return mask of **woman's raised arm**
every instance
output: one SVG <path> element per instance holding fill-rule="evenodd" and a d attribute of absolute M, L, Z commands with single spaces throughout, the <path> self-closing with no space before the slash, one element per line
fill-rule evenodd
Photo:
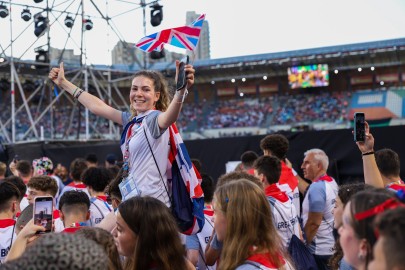
<path fill-rule="evenodd" d="M 48 76 L 57 86 L 66 91 L 79 101 L 79 102 L 93 113 L 99 116 L 103 117 L 121 125 L 122 125 L 122 112 L 108 105 L 97 97 L 81 89 L 69 81 L 65 78 L 63 62 L 61 62 L 59 68 L 52 68 Z"/>
<path fill-rule="evenodd" d="M 167 128 L 176 121 L 180 113 L 184 100 L 188 93 L 188 89 L 190 89 L 194 83 L 194 75 L 195 71 L 192 65 L 186 65 L 185 70 L 187 82 L 186 87 L 177 91 L 167 110 L 163 113 L 159 115 L 158 120 L 159 127 L 162 129 L 166 129 Z M 179 71 L 179 62 L 180 61 L 176 60 L 176 78 Z"/>

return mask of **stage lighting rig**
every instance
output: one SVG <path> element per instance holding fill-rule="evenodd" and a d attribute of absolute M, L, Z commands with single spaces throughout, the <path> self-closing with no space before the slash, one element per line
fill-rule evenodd
<path fill-rule="evenodd" d="M 4 3 L 3 1 L 0 5 L 0 16 L 1 18 L 5 18 L 9 15 L 9 11 L 7 7 L 7 6 L 4 5 Z"/>
<path fill-rule="evenodd" d="M 26 22 L 30 20 L 32 16 L 30 10 L 28 8 L 27 6 L 27 8 L 22 10 L 21 14 L 21 18 L 25 21 L 26 21 Z"/>
<path fill-rule="evenodd" d="M 35 60 L 36 58 L 36 62 L 47 63 L 49 63 L 49 56 L 47 48 L 46 50 L 46 45 L 45 45 L 35 48 L 34 50 L 36 53 L 37 54 Z"/>
<path fill-rule="evenodd" d="M 150 58 L 154 60 L 157 60 L 165 57 L 165 53 L 163 49 L 162 51 L 152 51 L 150 54 Z"/>
<path fill-rule="evenodd" d="M 93 27 L 93 23 L 89 17 L 88 19 L 86 19 L 85 18 L 84 23 L 83 27 L 86 29 L 84 30 L 88 30 L 88 31 L 92 29 Z"/>
<path fill-rule="evenodd" d="M 38 37 L 42 36 L 45 32 L 48 26 L 48 19 L 40 14 L 42 13 L 38 13 L 34 15 L 35 27 L 34 34 Z"/>
<path fill-rule="evenodd" d="M 68 15 L 67 15 L 64 22 L 66 27 L 71 28 L 73 27 L 74 21 L 72 17 Z"/>
<path fill-rule="evenodd" d="M 157 3 L 151 7 L 151 25 L 155 27 L 161 24 L 161 22 L 163 19 L 163 12 L 162 10 L 163 6 L 162 6 Z"/>

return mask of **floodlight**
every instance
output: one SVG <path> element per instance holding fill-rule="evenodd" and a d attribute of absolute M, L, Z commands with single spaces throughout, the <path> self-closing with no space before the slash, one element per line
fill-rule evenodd
<path fill-rule="evenodd" d="M 37 51 L 36 60 L 36 62 L 48 63 L 49 62 L 48 51 L 46 51 L 42 49 L 41 49 Z"/>
<path fill-rule="evenodd" d="M 150 54 L 150 58 L 154 60 L 157 60 L 165 57 L 165 53 L 163 49 L 162 51 L 152 51 Z"/>
<path fill-rule="evenodd" d="M 89 19 L 85 19 L 84 22 L 84 28 L 89 31 L 90 30 L 93 28 L 93 23 L 90 18 Z"/>
<path fill-rule="evenodd" d="M 74 21 L 72 17 L 68 15 L 67 15 L 64 22 L 66 27 L 71 28 L 73 27 Z"/>
<path fill-rule="evenodd" d="M 34 16 L 35 26 L 34 34 L 38 37 L 42 36 L 47 28 L 48 20 L 40 13 L 38 13 Z"/>
<path fill-rule="evenodd" d="M 9 15 L 9 11 L 7 7 L 5 6 L 3 2 L 2 2 L 0 6 L 0 16 L 1 18 L 5 18 Z"/>
<path fill-rule="evenodd" d="M 28 21 L 30 20 L 32 16 L 30 11 L 27 7 L 26 9 L 23 9 L 21 13 L 21 17 L 24 21 Z"/>
<path fill-rule="evenodd" d="M 163 13 L 162 8 L 164 7 L 160 5 L 156 3 L 156 4 L 151 7 L 151 25 L 155 27 L 161 24 L 161 22 L 163 19 Z"/>

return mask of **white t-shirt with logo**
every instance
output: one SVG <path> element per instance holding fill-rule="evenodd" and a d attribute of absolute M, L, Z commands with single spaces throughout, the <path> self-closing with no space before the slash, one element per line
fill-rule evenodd
<path fill-rule="evenodd" d="M 287 201 L 281 201 L 276 198 L 269 196 L 266 197 L 270 203 L 273 220 L 275 227 L 279 234 L 282 239 L 282 243 L 287 250 L 293 233 L 300 239 L 300 228 L 299 221 L 296 209 L 293 203 L 289 197 Z"/>
<path fill-rule="evenodd" d="M 186 242 L 186 249 L 189 250 L 189 249 L 194 250 L 199 250 L 199 258 L 197 266 L 197 270 L 206 270 L 204 269 L 212 270 L 216 270 L 216 263 L 212 266 L 206 265 L 205 260 L 205 250 L 213 231 L 214 227 L 212 220 L 213 214 L 213 210 L 209 208 L 204 210 L 205 223 L 200 233 L 198 233 L 195 235 L 187 235 Z"/>
<path fill-rule="evenodd" d="M 95 197 L 91 198 L 90 202 L 90 226 L 94 226 L 99 223 L 103 220 L 105 216 L 111 212 L 113 208 L 110 204 L 107 203 L 105 196 L 97 196 L 99 197 Z"/>
<path fill-rule="evenodd" d="M 0 265 L 3 263 L 10 249 L 13 242 L 15 241 L 16 237 L 15 227 L 16 221 L 13 219 L 3 219 L 1 220 L 0 221 Z"/>
<path fill-rule="evenodd" d="M 129 176 L 133 178 L 140 196 L 150 196 L 158 199 L 170 207 L 170 199 L 166 190 L 168 188 L 166 171 L 168 164 L 168 156 L 170 148 L 169 143 L 169 130 L 161 130 L 158 124 L 158 115 L 162 112 L 158 111 L 149 111 L 136 117 L 144 117 L 141 123 L 132 125 L 131 136 L 129 142 Z M 129 112 L 123 112 L 122 117 L 124 128 L 131 119 Z M 127 135 L 124 144 L 120 146 L 124 155 L 125 147 L 128 140 Z M 156 161 L 155 163 L 148 144 L 148 140 Z M 144 136 L 146 131 L 147 139 Z M 160 174 L 164 180 L 161 180 Z"/>
<path fill-rule="evenodd" d="M 302 217 L 304 226 L 308 220 L 308 213 L 311 212 L 322 213 L 323 217 L 321 223 L 313 240 L 310 244 L 309 247 L 312 253 L 318 255 L 330 255 L 334 253 L 333 249 L 335 241 L 333 235 L 334 217 L 332 212 L 335 205 L 336 196 L 338 191 L 338 186 L 334 179 L 326 175 L 321 177 L 310 185 L 304 199 L 302 207 Z M 328 180 L 319 180 L 323 178 Z"/>

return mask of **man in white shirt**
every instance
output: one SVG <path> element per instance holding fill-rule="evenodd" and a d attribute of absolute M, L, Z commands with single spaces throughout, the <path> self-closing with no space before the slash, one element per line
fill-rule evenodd
<path fill-rule="evenodd" d="M 334 207 L 338 188 L 337 184 L 334 179 L 326 174 L 329 163 L 328 157 L 322 149 L 311 149 L 304 153 L 305 158 L 301 167 L 303 169 L 304 177 L 312 182 L 305 195 L 302 207 L 302 216 L 305 234 L 307 239 L 307 243 L 317 262 L 319 269 L 328 269 L 328 261 L 333 252 L 334 243 L 333 230 L 334 217 L 332 211 Z"/>

